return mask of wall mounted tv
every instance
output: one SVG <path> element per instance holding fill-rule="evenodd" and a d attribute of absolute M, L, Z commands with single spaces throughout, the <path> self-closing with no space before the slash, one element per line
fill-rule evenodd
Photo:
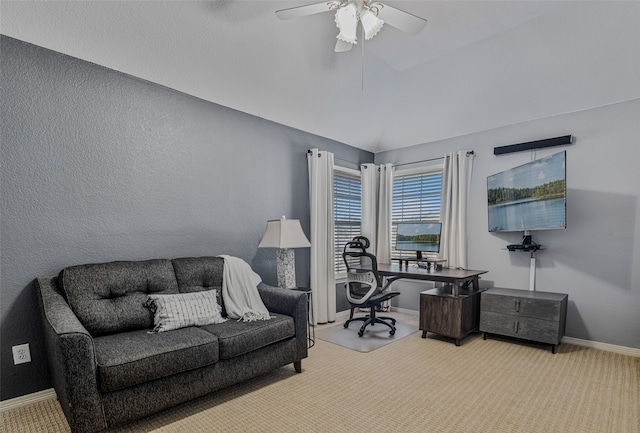
<path fill-rule="evenodd" d="M 440 250 L 440 241 L 442 224 L 438 222 L 429 222 L 415 223 L 399 222 L 397 225 L 396 243 L 395 250 L 400 251 L 415 251 L 418 259 L 422 259 L 422 252 L 438 253 Z"/>
<path fill-rule="evenodd" d="M 488 227 L 490 232 L 545 230 L 566 228 L 566 151 L 563 151 L 487 177 L 488 199 Z"/>

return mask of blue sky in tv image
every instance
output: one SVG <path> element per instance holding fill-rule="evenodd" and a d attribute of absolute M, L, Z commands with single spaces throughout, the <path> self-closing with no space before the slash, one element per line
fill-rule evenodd
<path fill-rule="evenodd" d="M 488 189 L 493 189 L 502 187 L 511 188 L 529 188 L 545 184 L 552 181 L 565 179 L 565 172 L 566 150 L 547 157 L 541 158 L 488 177 Z"/>

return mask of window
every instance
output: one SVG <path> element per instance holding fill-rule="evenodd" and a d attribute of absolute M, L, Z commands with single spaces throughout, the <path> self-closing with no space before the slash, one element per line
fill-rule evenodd
<path fill-rule="evenodd" d="M 395 251 L 395 245 L 397 233 L 397 222 L 440 221 L 440 207 L 442 183 L 442 171 L 439 167 L 434 170 L 418 172 L 411 172 L 406 174 L 396 173 L 394 179 L 392 205 L 392 258 L 398 259 L 415 257 L 415 253 Z"/>
<path fill-rule="evenodd" d="M 442 180 L 442 170 L 439 168 L 426 171 L 424 168 L 421 172 L 407 171 L 395 174 L 392 203 L 392 258 L 404 258 L 414 257 L 415 253 L 394 251 L 397 229 L 397 222 L 439 221 Z M 334 250 L 335 274 L 345 273 L 346 269 L 342 257 L 343 246 L 354 237 L 361 234 L 361 179 L 359 171 L 340 167 L 334 167 L 334 221 L 335 225 Z"/>
<path fill-rule="evenodd" d="M 335 270 L 336 274 L 347 272 L 342 257 L 343 246 L 354 237 L 360 235 L 361 231 L 361 180 L 360 173 L 356 170 L 352 170 L 339 167 L 334 168 L 334 221 L 335 225 L 334 248 L 334 252 Z"/>

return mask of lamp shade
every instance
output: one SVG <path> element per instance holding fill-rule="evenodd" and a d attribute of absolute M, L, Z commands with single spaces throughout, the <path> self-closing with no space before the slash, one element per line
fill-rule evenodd
<path fill-rule="evenodd" d="M 298 219 L 287 219 L 283 216 L 280 220 L 268 220 L 266 228 L 263 237 L 257 248 L 279 248 L 281 249 L 310 247 L 311 245 L 304 233 Z"/>

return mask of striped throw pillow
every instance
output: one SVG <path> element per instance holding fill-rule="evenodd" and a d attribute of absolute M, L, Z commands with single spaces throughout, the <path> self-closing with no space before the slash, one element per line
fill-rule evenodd
<path fill-rule="evenodd" d="M 190 326 L 198 326 L 225 322 L 227 320 L 221 316 L 221 308 L 216 299 L 217 295 L 216 290 L 208 290 L 206 291 L 179 294 L 157 295 L 149 295 L 145 304 L 154 314 L 154 328 L 149 332 L 154 333 L 168 331 Z"/>

